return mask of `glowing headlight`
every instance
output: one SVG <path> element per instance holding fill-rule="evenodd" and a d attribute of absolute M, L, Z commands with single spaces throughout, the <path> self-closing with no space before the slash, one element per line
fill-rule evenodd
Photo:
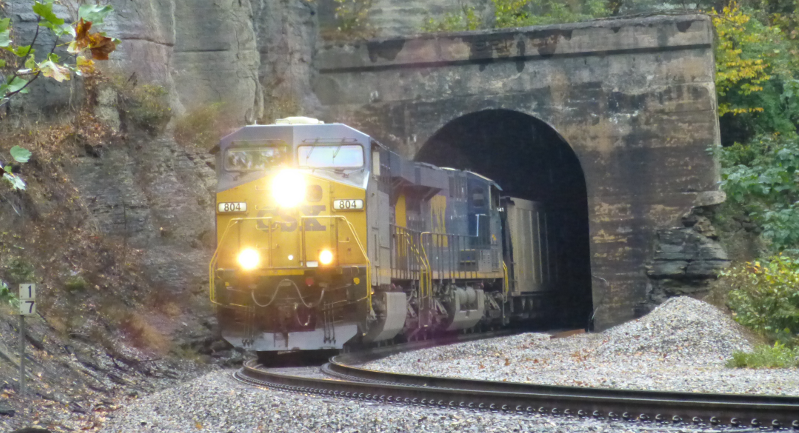
<path fill-rule="evenodd" d="M 260 257 L 258 252 L 253 249 L 245 249 L 239 254 L 238 258 L 238 262 L 244 270 L 252 270 L 258 267 L 260 261 Z"/>
<path fill-rule="evenodd" d="M 276 175 L 273 180 L 271 185 L 273 197 L 280 207 L 295 207 L 302 201 L 306 193 L 306 184 L 304 176 L 300 172 L 293 170 L 283 170 Z"/>
<path fill-rule="evenodd" d="M 320 264 L 324 265 L 328 265 L 332 263 L 334 258 L 332 252 L 328 250 L 323 250 L 320 254 L 319 256 L 319 260 Z"/>

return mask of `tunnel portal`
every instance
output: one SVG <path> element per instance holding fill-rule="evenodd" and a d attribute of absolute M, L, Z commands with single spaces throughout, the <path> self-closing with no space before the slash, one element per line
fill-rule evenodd
<path fill-rule="evenodd" d="M 503 189 L 503 195 L 544 203 L 549 215 L 549 230 L 555 230 L 558 247 L 553 249 L 557 272 L 552 278 L 558 294 L 558 313 L 553 315 L 559 320 L 551 326 L 590 326 L 592 303 L 587 195 L 585 179 L 579 160 L 569 145 L 553 128 L 542 121 L 526 114 L 508 110 L 484 110 L 462 116 L 448 123 L 433 135 L 416 155 L 416 160 L 444 167 L 470 170 L 488 177 L 497 182 Z"/>

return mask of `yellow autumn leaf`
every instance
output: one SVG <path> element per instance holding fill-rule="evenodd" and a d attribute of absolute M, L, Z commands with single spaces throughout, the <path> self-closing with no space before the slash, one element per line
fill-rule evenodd
<path fill-rule="evenodd" d="M 76 59 L 76 66 L 80 69 L 82 73 L 88 74 L 94 72 L 95 68 L 94 61 L 83 56 L 78 56 Z"/>
<path fill-rule="evenodd" d="M 62 82 L 70 79 L 70 72 L 67 68 L 57 64 L 50 60 L 48 60 L 39 64 L 39 68 L 42 74 L 46 77 L 52 78 L 58 82 Z"/>

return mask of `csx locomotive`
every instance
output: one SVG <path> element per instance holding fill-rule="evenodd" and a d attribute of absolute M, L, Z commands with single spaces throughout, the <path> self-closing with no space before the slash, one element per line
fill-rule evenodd
<path fill-rule="evenodd" d="M 503 326 L 513 321 L 544 318 L 558 310 L 556 261 L 550 260 L 559 247 L 547 226 L 553 223 L 540 203 L 504 196 L 499 185 L 480 174 L 406 160 L 365 134 L 343 124 L 325 124 L 314 119 L 298 117 L 280 120 L 274 125 L 248 125 L 222 139 L 217 152 L 217 247 L 209 267 L 211 301 L 216 305 L 223 336 L 234 346 L 265 352 L 332 349 L 427 338 L 433 334 Z"/>

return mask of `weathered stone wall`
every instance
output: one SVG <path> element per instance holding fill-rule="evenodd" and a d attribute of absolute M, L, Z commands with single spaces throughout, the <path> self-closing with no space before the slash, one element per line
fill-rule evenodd
<path fill-rule="evenodd" d="M 700 193 L 717 190 L 718 166 L 705 149 L 719 142 L 715 93 L 711 22 L 704 15 L 608 21 L 489 32 L 393 39 L 324 47 L 318 54 L 319 77 L 315 84 L 315 92 L 327 110 L 326 118 L 349 123 L 366 131 L 410 158 L 445 124 L 463 115 L 485 109 L 511 109 L 531 115 L 551 124 L 571 145 L 582 164 L 588 188 L 592 274 L 607 280 L 611 285 L 594 285 L 594 300 L 599 328 L 633 318 L 637 305 L 646 301 L 651 286 L 646 267 L 654 260 L 656 235 L 659 231 L 681 225 L 681 218 L 692 209 Z"/>

